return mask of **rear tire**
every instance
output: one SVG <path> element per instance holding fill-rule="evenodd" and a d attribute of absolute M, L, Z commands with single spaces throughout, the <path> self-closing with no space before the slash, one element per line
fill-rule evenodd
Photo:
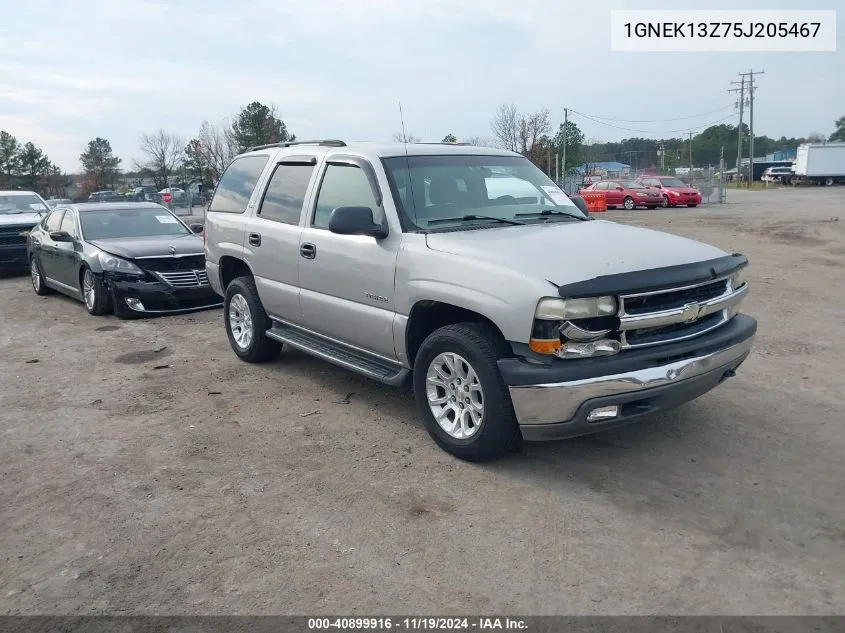
<path fill-rule="evenodd" d="M 226 289 L 224 305 L 224 321 L 229 342 L 236 355 L 245 362 L 256 363 L 265 362 L 279 356 L 283 344 L 265 337 L 272 324 L 261 303 L 253 277 L 239 277 L 230 282 Z"/>
<path fill-rule="evenodd" d="M 30 275 L 33 289 L 37 295 L 42 296 L 52 294 L 53 290 L 44 284 L 44 277 L 41 268 L 36 256 L 32 255 L 30 258 Z"/>
<path fill-rule="evenodd" d="M 826 186 L 830 186 L 834 185 L 835 182 L 834 178 L 829 177 L 824 180 L 824 185 Z"/>
<path fill-rule="evenodd" d="M 514 450 L 518 445 L 521 437 L 509 393 L 498 370 L 497 360 L 510 354 L 507 345 L 495 329 L 486 324 L 469 322 L 444 326 L 436 330 L 425 339 L 415 358 L 413 377 L 414 394 L 424 425 L 434 441 L 445 451 L 462 460 L 477 462 L 493 460 Z"/>

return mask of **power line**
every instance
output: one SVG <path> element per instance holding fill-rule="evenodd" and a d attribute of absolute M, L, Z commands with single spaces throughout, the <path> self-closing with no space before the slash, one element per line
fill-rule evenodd
<path fill-rule="evenodd" d="M 712 114 L 723 111 L 729 108 L 734 108 L 733 104 L 728 104 L 728 105 L 709 111 L 697 114 L 687 116 L 663 119 L 647 120 L 636 120 L 618 119 L 585 113 L 569 108 L 573 112 L 585 116 L 589 116 L 595 119 L 600 119 L 608 121 L 627 123 L 650 123 L 671 122 L 696 118 Z"/>
<path fill-rule="evenodd" d="M 711 126 L 725 121 L 733 117 L 733 113 L 714 121 L 702 124 L 695 127 L 687 127 L 669 130 L 649 130 L 629 128 L 615 125 L 605 122 L 584 113 L 577 112 L 581 116 L 593 122 L 624 131 L 648 134 L 669 134 L 679 132 L 686 132 L 705 129 Z M 574 114 L 576 111 L 570 109 Z"/>

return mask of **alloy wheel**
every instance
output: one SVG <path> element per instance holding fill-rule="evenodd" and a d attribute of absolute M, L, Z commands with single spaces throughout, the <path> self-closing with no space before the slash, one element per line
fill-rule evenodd
<path fill-rule="evenodd" d="M 426 395 L 431 412 L 440 427 L 452 438 L 464 440 L 474 437 L 479 431 L 484 420 L 484 399 L 482 385 L 476 372 L 466 359 L 454 352 L 445 352 L 435 357 L 429 365 L 426 375 Z"/>

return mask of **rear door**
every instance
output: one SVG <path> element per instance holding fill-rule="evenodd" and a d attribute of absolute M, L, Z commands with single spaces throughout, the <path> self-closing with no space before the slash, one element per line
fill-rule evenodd
<path fill-rule="evenodd" d="M 259 200 L 256 214 L 244 217 L 247 239 L 245 247 L 249 252 L 249 259 L 263 306 L 271 317 L 299 324 L 303 321 L 300 306 L 299 270 L 301 258 L 299 252 L 303 210 L 310 199 L 311 183 L 315 176 L 317 161 L 316 155 L 305 155 L 280 157 L 270 176 Z"/>

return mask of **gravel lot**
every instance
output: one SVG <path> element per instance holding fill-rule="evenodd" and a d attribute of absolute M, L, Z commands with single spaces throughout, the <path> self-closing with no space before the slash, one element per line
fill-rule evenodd
<path fill-rule="evenodd" d="M 729 192 L 729 204 L 707 208 L 607 213 L 607 218 L 691 236 L 749 256 L 752 294 L 744 309 L 760 321 L 756 349 L 737 376 L 700 400 L 631 428 L 562 443 L 526 445 L 520 453 L 491 465 L 470 465 L 439 451 L 418 422 L 411 394 L 375 384 L 290 350 L 277 362 L 257 367 L 239 362 L 229 348 L 219 311 L 131 322 L 87 316 L 81 304 L 61 297 L 36 297 L 26 276 L 0 279 L 0 477 L 0 614 L 333 614 L 420 613 L 617 614 L 845 614 L 845 281 L 845 187 L 752 192 Z"/>

